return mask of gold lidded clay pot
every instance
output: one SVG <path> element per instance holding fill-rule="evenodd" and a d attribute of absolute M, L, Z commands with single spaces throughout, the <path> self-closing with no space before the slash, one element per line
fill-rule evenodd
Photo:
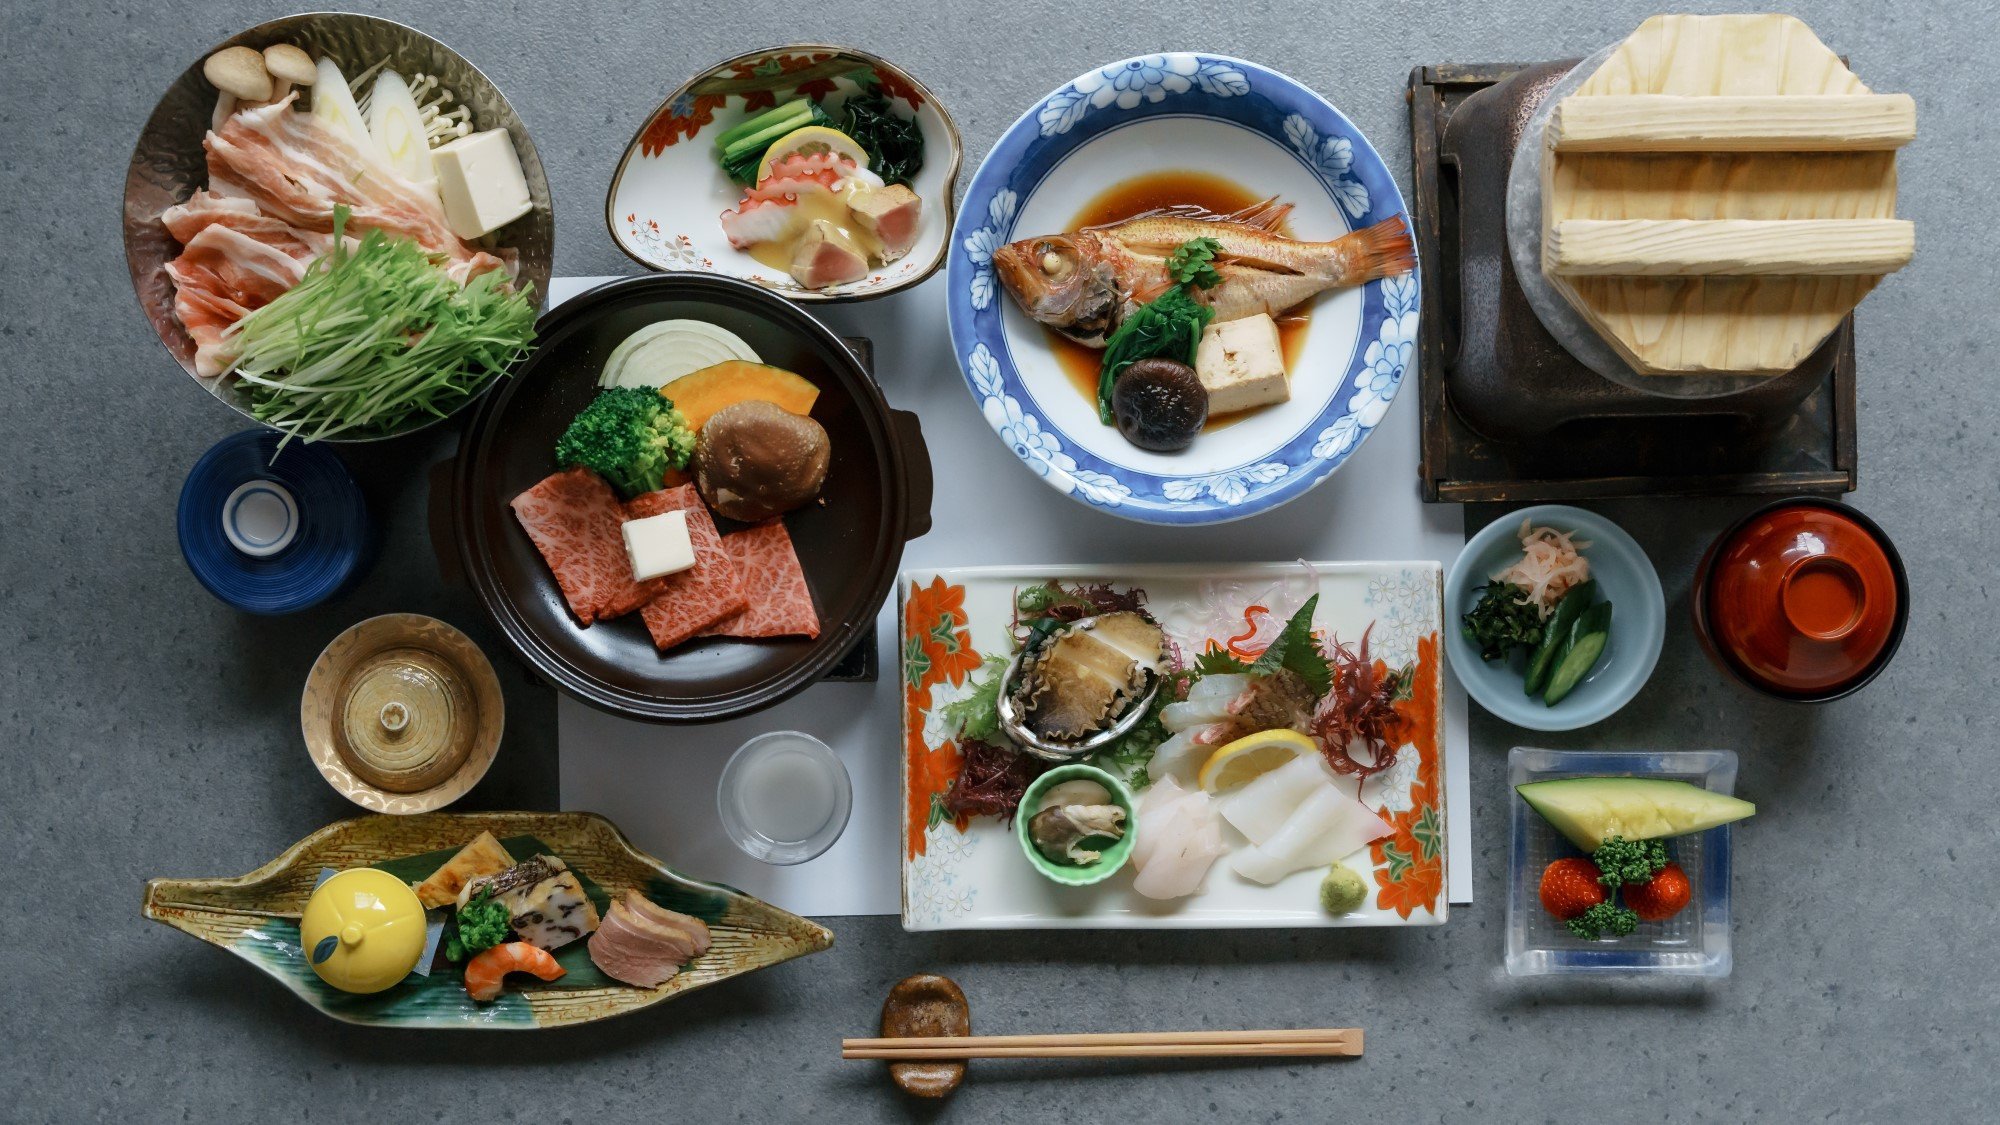
<path fill-rule="evenodd" d="M 320 655 L 309 674 L 301 704 L 302 732 L 315 764 L 331 786 L 355 803 L 380 813 L 411 814 L 442 808 L 464 794 L 484 775 L 496 752 L 504 724 L 504 704 L 492 667 L 478 647 L 458 629 L 436 619 L 416 614 L 391 614 L 364 620 L 339 635 Z"/>

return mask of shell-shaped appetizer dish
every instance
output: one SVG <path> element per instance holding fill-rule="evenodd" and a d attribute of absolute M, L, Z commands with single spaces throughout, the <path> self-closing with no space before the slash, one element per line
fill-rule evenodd
<path fill-rule="evenodd" d="M 667 97 L 642 124 L 620 160 L 607 193 L 605 219 L 614 244 L 648 270 L 715 273 L 750 281 L 798 301 L 853 301 L 885 296 L 920 283 L 943 266 L 955 215 L 955 185 L 961 159 L 961 139 L 951 115 L 923 84 L 883 58 L 853 48 L 819 44 L 798 44 L 757 50 L 728 59 L 700 72 Z M 906 185 L 919 202 L 913 234 L 895 238 L 887 261 L 870 245 L 853 272 L 828 275 L 841 279 L 808 287 L 770 253 L 737 247 L 723 225 L 723 213 L 745 208 L 747 179 L 732 180 L 719 162 L 718 139 L 761 115 L 789 106 L 811 109 L 813 116 L 790 123 L 842 126 L 849 100 L 879 91 L 888 122 L 911 122 L 922 139 L 921 163 Z M 783 138 L 789 127 L 780 125 L 745 140 L 760 147 Z M 768 193 L 785 209 L 797 197 Z M 884 171 L 878 152 L 874 170 Z"/>
<path fill-rule="evenodd" d="M 688 878 L 633 847 L 610 821 L 591 813 L 494 812 L 365 817 L 337 822 L 314 833 L 253 872 L 238 877 L 148 880 L 143 914 L 250 961 L 323 1014 L 348 1023 L 386 1027 L 530 1030 L 581 1024 L 637 1011 L 729 978 L 827 949 L 834 940 L 830 930 L 729 888 Z M 548 853 L 562 857 L 598 906 L 635 889 L 653 903 L 705 921 L 713 943 L 662 985 L 653 989 L 623 985 L 595 970 L 587 956 L 563 957 L 569 971 L 550 983 L 516 975 L 498 1000 L 481 1004 L 469 998 L 457 972 L 439 969 L 368 996 L 339 992 L 315 975 L 300 944 L 300 916 L 323 870 L 375 866 L 412 881 L 426 878 L 484 830 L 517 855 Z"/>

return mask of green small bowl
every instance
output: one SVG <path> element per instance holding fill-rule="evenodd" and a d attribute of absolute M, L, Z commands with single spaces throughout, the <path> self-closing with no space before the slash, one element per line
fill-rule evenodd
<path fill-rule="evenodd" d="M 1072 886 L 1085 886 L 1103 881 L 1121 869 L 1129 859 L 1137 832 L 1136 812 L 1131 792 L 1123 782 L 1104 770 L 1084 764 L 1070 764 L 1057 767 L 1039 776 L 1026 789 L 1014 821 L 1016 837 L 1024 854 L 1039 873 L 1056 883 Z M 1043 795 L 1052 785 L 1079 779 L 1095 781 L 1109 792 L 1112 802 L 1125 810 L 1125 834 L 1102 852 L 1101 858 L 1093 864 L 1081 866 L 1051 861 L 1035 847 L 1029 836 L 1028 823 Z"/>

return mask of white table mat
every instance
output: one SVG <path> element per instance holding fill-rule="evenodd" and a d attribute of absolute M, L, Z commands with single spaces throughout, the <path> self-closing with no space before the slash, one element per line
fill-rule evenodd
<path fill-rule="evenodd" d="M 896 609 L 893 595 L 877 620 L 881 678 L 871 684 L 818 684 L 783 704 L 740 720 L 699 726 L 654 726 L 615 718 L 563 696 L 558 705 L 560 800 L 564 809 L 596 811 L 610 818 L 639 846 L 691 875 L 726 883 L 803 915 L 899 914 L 900 750 Z M 911 568 L 997 563 L 1331 559 L 1437 559 L 1449 568 L 1463 543 L 1463 515 L 1459 505 L 1424 505 L 1417 493 L 1418 413 L 1414 373 L 1362 449 L 1326 483 L 1278 512 L 1241 523 L 1190 529 L 1156 528 L 1114 518 L 1060 496 L 1012 459 L 980 416 L 951 358 L 942 276 L 906 292 L 863 304 L 813 310 L 839 333 L 873 339 L 877 378 L 892 405 L 919 413 L 937 482 L 931 533 L 907 545 L 902 565 Z M 745 740 L 777 728 L 808 731 L 834 747 L 849 771 L 855 792 L 849 827 L 830 851 L 806 864 L 776 868 L 742 854 L 722 835 L 715 799 L 716 782 L 726 758 Z M 1447 668 L 1445 735 L 1449 901 L 1472 902 L 1466 695 Z M 557 303 L 611 277 L 553 278 L 550 298 Z"/>

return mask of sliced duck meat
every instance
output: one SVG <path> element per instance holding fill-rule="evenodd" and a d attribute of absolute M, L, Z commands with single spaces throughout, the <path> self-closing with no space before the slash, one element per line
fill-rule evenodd
<path fill-rule="evenodd" d="M 661 593 L 664 579 L 634 582 L 620 527 L 628 517 L 609 485 L 589 469 L 575 468 L 548 477 L 510 502 L 515 514 L 554 575 L 574 616 L 584 625 L 625 614 L 648 604 Z"/>
<path fill-rule="evenodd" d="M 749 602 L 748 608 L 705 629 L 705 635 L 756 638 L 788 636 L 818 637 L 820 626 L 813 600 L 789 534 L 781 521 L 773 520 L 723 538 L 722 542 L 735 564 Z"/>
<path fill-rule="evenodd" d="M 692 936 L 685 930 L 659 922 L 630 908 L 625 901 L 614 901 L 606 913 L 600 926 L 586 946 L 593 963 L 607 975 L 626 983 L 645 988 L 655 988 L 676 976 L 683 965 L 698 954 Z"/>
<path fill-rule="evenodd" d="M 920 230 L 921 198 L 908 187 L 898 184 L 878 188 L 857 190 L 850 198 L 849 205 L 857 223 L 873 235 L 882 244 L 884 261 L 894 261 L 906 255 L 915 243 Z"/>
<path fill-rule="evenodd" d="M 640 495 L 627 504 L 622 519 L 640 519 L 676 510 L 686 512 L 686 524 L 696 559 L 694 567 L 657 579 L 658 591 L 640 610 L 655 646 L 663 652 L 697 635 L 718 621 L 741 612 L 749 605 L 733 561 L 694 485 L 689 484 Z M 622 539 L 618 548 L 622 559 Z"/>
<path fill-rule="evenodd" d="M 684 931 L 691 941 L 694 955 L 705 953 L 711 946 L 711 933 L 707 925 L 702 920 L 658 905 L 636 890 L 628 890 L 623 902 L 627 908 L 640 917 Z"/>

